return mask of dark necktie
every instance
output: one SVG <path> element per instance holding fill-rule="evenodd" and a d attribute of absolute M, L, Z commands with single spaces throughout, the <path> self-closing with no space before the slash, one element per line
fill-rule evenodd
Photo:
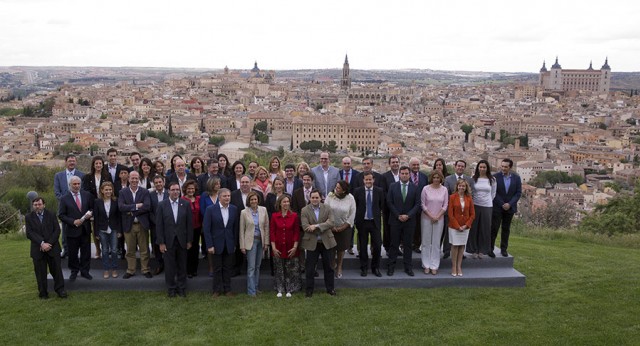
<path fill-rule="evenodd" d="M 367 191 L 366 202 L 366 219 L 373 219 L 372 206 L 372 193 L 371 189 L 368 189 Z"/>
<path fill-rule="evenodd" d="M 37 215 L 41 223 L 43 222 L 43 214 L 41 213 L 37 213 Z"/>
<path fill-rule="evenodd" d="M 345 171 L 345 180 L 348 184 L 349 182 L 349 171 Z"/>

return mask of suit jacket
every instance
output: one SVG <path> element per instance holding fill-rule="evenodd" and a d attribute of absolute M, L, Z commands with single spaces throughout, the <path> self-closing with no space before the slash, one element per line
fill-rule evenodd
<path fill-rule="evenodd" d="M 83 217 L 87 211 L 93 210 L 94 197 L 89 193 L 80 189 L 81 209 L 78 209 L 75 199 L 72 193 L 69 191 L 60 199 L 59 203 L 58 216 L 62 223 L 63 230 L 64 230 L 67 237 L 78 237 L 90 234 L 91 232 L 91 223 L 89 219 L 87 219 L 78 227 L 74 225 L 74 221 Z"/>
<path fill-rule="evenodd" d="M 346 182 L 349 184 L 349 192 L 351 193 L 355 188 L 353 185 L 356 180 L 361 172 L 354 169 L 351 169 L 349 176 L 349 181 Z M 339 170 L 340 180 L 345 180 L 345 171 L 343 170 Z"/>
<path fill-rule="evenodd" d="M 311 169 L 311 170 L 315 177 L 314 183 L 316 188 L 320 191 L 323 199 L 327 196 L 328 192 L 333 191 L 337 183 L 340 179 L 339 170 L 333 166 L 329 166 L 328 171 L 328 180 L 325 187 L 325 180 L 323 170 L 321 164 Z"/>
<path fill-rule="evenodd" d="M 255 225 L 253 217 L 250 210 L 247 208 L 240 212 L 239 223 L 239 244 L 240 249 L 250 250 L 253 249 Z M 258 205 L 258 217 L 261 239 L 263 246 L 267 246 L 270 244 L 269 229 L 269 222 L 270 220 L 267 214 L 267 208 Z"/>
<path fill-rule="evenodd" d="M 104 200 L 101 198 L 95 200 L 94 204 L 93 215 L 93 222 L 94 234 L 98 235 L 100 231 L 106 230 L 109 226 L 113 232 L 122 232 L 121 217 L 117 201 L 112 200 L 110 208 L 109 213 L 106 212 Z"/>
<path fill-rule="evenodd" d="M 66 176 L 67 169 L 64 170 L 55 174 L 54 179 L 54 192 L 56 199 L 60 200 L 68 191 L 68 184 Z M 75 168 L 74 175 L 82 178 L 84 177 L 84 173 Z"/>
<path fill-rule="evenodd" d="M 384 191 L 386 185 L 384 177 L 379 173 L 377 172 L 372 172 L 372 173 L 374 177 L 374 186 L 382 188 Z M 358 188 L 364 186 L 364 175 L 365 174 L 361 173 L 353 180 L 353 183 L 350 188 L 350 191 L 353 191 Z"/>
<path fill-rule="evenodd" d="M 303 183 L 301 179 L 297 177 L 294 176 L 293 188 L 291 192 L 287 191 L 287 181 L 285 177 L 285 192 L 290 193 L 288 194 L 293 195 L 293 191 L 294 191 L 303 186 Z"/>
<path fill-rule="evenodd" d="M 95 175 L 91 174 L 85 174 L 82 179 L 82 189 L 90 193 L 96 200 L 98 197 L 98 191 L 96 188 Z M 101 174 L 99 185 L 101 186 L 103 182 L 111 182 L 110 176 L 108 173 L 109 172 Z"/>
<path fill-rule="evenodd" d="M 418 173 L 418 183 L 417 187 L 420 194 L 423 188 L 423 187 L 429 184 L 429 180 L 426 174 L 425 174 L 420 171 Z M 413 172 L 411 172 L 410 175 L 410 183 L 413 184 Z"/>
<path fill-rule="evenodd" d="M 299 215 L 301 214 L 301 210 L 308 204 L 306 200 L 305 201 L 304 191 L 304 187 L 301 187 L 301 188 L 294 190 L 294 192 L 291 199 L 291 210 L 295 212 Z"/>
<path fill-rule="evenodd" d="M 179 182 L 178 178 L 176 174 L 173 174 L 166 178 L 165 187 L 165 189 L 169 189 L 171 183 L 178 182 Z M 188 172 L 186 174 L 185 182 L 188 180 L 193 180 L 197 182 L 198 182 L 198 178 L 192 173 Z"/>
<path fill-rule="evenodd" d="M 149 230 L 150 226 L 150 216 L 151 206 L 149 190 L 143 188 L 139 186 L 134 200 L 133 194 L 131 191 L 130 187 L 121 190 L 118 200 L 118 206 L 121 213 L 122 223 L 122 232 L 130 232 L 135 219 L 136 217 L 144 230 Z M 136 203 L 143 203 L 143 207 L 136 209 Z"/>
<path fill-rule="evenodd" d="M 454 173 L 455 174 L 451 174 L 445 178 L 443 185 L 447 188 L 450 195 L 456 192 L 457 192 L 456 187 L 457 181 L 458 179 L 456 174 Z M 463 175 L 463 179 L 465 179 L 469 185 L 471 189 L 472 196 L 475 192 L 475 182 L 471 176 L 464 174 Z"/>
<path fill-rule="evenodd" d="M 238 215 L 241 211 L 245 209 L 246 202 L 247 201 L 242 198 L 242 194 L 241 190 L 236 190 L 231 193 L 231 197 L 230 204 L 234 205 L 237 209 L 237 210 Z M 263 199 L 262 193 L 257 193 L 260 207 L 261 206 L 265 206 L 264 201 L 264 197 Z"/>
<path fill-rule="evenodd" d="M 172 248 L 176 238 L 182 248 L 186 249 L 188 243 L 193 243 L 193 233 L 192 210 L 189 202 L 181 198 L 178 199 L 178 204 L 177 223 L 174 217 L 170 197 L 159 203 L 155 214 L 156 240 L 157 245 L 165 244 L 168 248 Z"/>
<path fill-rule="evenodd" d="M 390 212 L 389 219 L 389 225 L 399 225 L 404 224 L 397 219 L 401 215 L 408 215 L 410 219 L 404 223 L 415 223 L 419 216 L 418 214 L 421 210 L 421 192 L 412 182 L 408 182 L 407 187 L 406 200 L 403 202 L 401 187 L 402 183 L 400 181 L 391 185 L 390 189 L 387 194 L 386 202 Z"/>
<path fill-rule="evenodd" d="M 43 212 L 43 220 L 41 223 L 35 211 L 33 211 L 26 215 L 25 220 L 26 232 L 27 238 L 31 240 L 30 255 L 33 259 L 40 259 L 44 256 L 47 255 L 52 257 L 59 256 L 61 252 L 61 248 L 59 243 L 59 239 L 61 232 L 58 221 L 53 213 L 45 209 Z M 51 251 L 46 252 L 40 251 L 40 247 L 42 242 L 48 243 L 52 245 Z"/>
<path fill-rule="evenodd" d="M 207 191 L 207 184 L 208 180 L 210 177 L 208 172 L 197 177 L 198 189 L 198 193 L 201 194 Z M 221 188 L 228 188 L 227 183 L 227 178 L 220 174 L 218 174 L 214 176 L 216 176 L 221 179 L 220 180 Z M 234 189 L 233 190 L 230 188 L 231 191 L 235 190 L 235 184 L 232 185 L 234 185 Z"/>
<path fill-rule="evenodd" d="M 129 171 L 129 168 L 124 165 L 120 164 L 116 164 L 115 178 L 114 176 L 113 178 L 109 172 L 109 166 L 108 162 L 105 162 L 105 169 L 109 175 L 109 176 L 114 184 L 115 185 L 120 184 L 120 179 L 119 175 L 122 170 Z"/>
<path fill-rule="evenodd" d="M 381 229 L 381 219 L 380 217 L 384 208 L 385 201 L 384 190 L 376 186 L 372 186 L 372 211 L 373 219 L 376 229 Z M 358 229 L 362 229 L 362 226 L 365 220 L 366 212 L 366 187 L 362 186 L 357 188 L 353 193 L 356 204 L 355 224 Z"/>
<path fill-rule="evenodd" d="M 496 180 L 496 196 L 494 197 L 493 204 L 494 209 L 498 207 L 500 211 L 504 211 L 502 208 L 503 203 L 509 203 L 510 209 L 505 211 L 506 212 L 512 214 L 517 213 L 517 204 L 522 193 L 522 188 L 521 179 L 519 175 L 513 172 L 511 172 L 510 186 L 508 191 L 505 190 L 504 176 L 501 171 L 493 175 Z"/>
<path fill-rule="evenodd" d="M 150 227 L 154 227 L 155 226 L 156 216 L 156 211 L 160 202 L 159 203 L 158 195 L 155 189 L 155 188 L 151 190 L 149 190 L 150 202 L 150 212 L 149 217 L 150 223 Z M 169 194 L 166 188 L 163 191 L 163 201 L 169 198 Z"/>
<path fill-rule="evenodd" d="M 229 217 L 226 227 L 224 224 L 221 212 L 221 204 L 216 204 L 206 209 L 203 221 L 203 227 L 202 231 L 205 237 L 205 242 L 208 249 L 214 247 L 214 254 L 221 254 L 224 250 L 226 248 L 228 254 L 234 253 L 239 231 L 239 216 L 237 208 L 233 204 L 229 204 Z"/>
<path fill-rule="evenodd" d="M 302 240 L 302 246 L 305 250 L 314 251 L 317 245 L 317 237 L 319 234 L 326 249 L 334 248 L 337 244 L 331 229 L 334 226 L 333 219 L 330 208 L 326 205 L 321 203 L 319 217 L 317 220 L 311 203 L 303 208 L 300 215 L 301 221 L 301 226 L 304 231 L 309 225 L 317 225 L 318 227 L 313 233 L 305 231 Z"/>
<path fill-rule="evenodd" d="M 458 193 L 455 193 L 449 196 L 448 218 L 449 220 L 449 227 L 459 230 L 462 225 L 466 225 L 468 230 L 470 229 L 475 218 L 475 210 L 472 196 L 465 195 L 464 200 L 465 206 L 463 211 Z"/>

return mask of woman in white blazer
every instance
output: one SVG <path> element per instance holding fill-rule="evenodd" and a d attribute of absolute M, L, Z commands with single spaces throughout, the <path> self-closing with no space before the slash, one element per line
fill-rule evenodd
<path fill-rule="evenodd" d="M 246 201 L 246 208 L 241 211 L 240 216 L 240 223 L 239 240 L 241 252 L 247 256 L 247 292 L 249 296 L 255 297 L 258 290 L 260 268 L 263 255 L 270 243 L 269 234 L 269 218 L 266 208 L 258 205 L 259 201 L 258 192 L 252 191 L 248 193 Z"/>

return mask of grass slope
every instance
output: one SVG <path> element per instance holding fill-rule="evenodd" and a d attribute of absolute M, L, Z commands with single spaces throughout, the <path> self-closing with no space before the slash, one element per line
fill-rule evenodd
<path fill-rule="evenodd" d="M 640 254 L 637 250 L 582 243 L 571 240 L 542 240 L 517 236 L 511 240 L 516 269 L 527 276 L 527 288 L 356 289 L 339 289 L 337 298 L 318 293 L 310 300 L 297 293 L 292 299 L 277 299 L 270 291 L 253 300 L 245 296 L 213 299 L 203 292 L 191 292 L 187 299 L 168 299 L 161 292 L 72 292 L 67 301 L 52 297 L 47 301 L 39 300 L 28 251 L 29 243 L 24 240 L 0 239 L 0 262 L 2 277 L 0 284 L 2 315 L 0 326 L 0 340 L 6 345 L 71 344 L 247 344 L 251 343 L 289 345 L 309 344 L 320 345 L 351 344 L 466 344 L 534 345 L 549 344 L 630 345 L 640 343 L 640 290 L 638 286 L 640 275 Z"/>

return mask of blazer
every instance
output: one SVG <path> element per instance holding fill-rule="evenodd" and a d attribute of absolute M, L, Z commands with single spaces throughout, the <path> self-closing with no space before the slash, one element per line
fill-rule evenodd
<path fill-rule="evenodd" d="M 356 188 L 365 186 L 364 185 L 364 173 L 359 173 L 361 174 L 357 175 L 350 186 L 350 191 L 354 191 Z M 374 186 L 380 187 L 380 188 L 384 189 L 386 184 L 384 178 L 380 173 L 371 171 L 374 177 Z"/>
<path fill-rule="evenodd" d="M 381 216 L 384 209 L 385 199 L 384 192 L 382 188 L 373 185 L 372 190 L 372 211 L 373 219 L 376 229 L 381 230 Z M 366 211 L 366 197 L 367 191 L 366 187 L 362 186 L 355 189 L 353 193 L 356 204 L 355 224 L 358 229 L 361 230 L 365 221 Z"/>
<path fill-rule="evenodd" d="M 109 173 L 109 166 L 108 162 L 105 162 L 104 168 L 109 175 L 114 185 L 120 184 L 120 179 L 119 175 L 122 170 L 129 171 L 129 168 L 121 164 L 116 164 L 115 178 Z"/>
<path fill-rule="evenodd" d="M 418 183 L 417 188 L 418 186 L 418 191 L 422 192 L 423 187 L 429 184 L 429 180 L 426 174 L 420 171 L 418 173 Z M 409 181 L 413 184 L 413 172 L 410 172 L 410 177 Z"/>
<path fill-rule="evenodd" d="M 293 181 L 293 186 L 291 191 L 287 191 L 287 181 L 285 177 L 285 192 L 286 192 L 291 195 L 293 195 L 293 191 L 297 190 L 298 188 L 303 187 L 303 183 L 301 179 L 297 177 L 294 176 Z"/>
<path fill-rule="evenodd" d="M 239 237 L 239 246 L 241 250 L 250 250 L 253 248 L 255 225 L 251 211 L 247 208 L 240 212 Z M 267 208 L 258 205 L 258 218 L 262 244 L 266 246 L 270 245 L 270 233 L 269 223 L 270 219 L 267 214 Z"/>
<path fill-rule="evenodd" d="M 323 199 L 327 196 L 328 192 L 333 191 L 337 183 L 340 179 L 339 170 L 333 166 L 329 166 L 328 171 L 328 180 L 325 188 L 325 180 L 323 170 L 321 164 L 311 169 L 311 171 L 314 175 L 315 179 L 314 180 L 315 187 L 319 190 L 321 194 Z"/>
<path fill-rule="evenodd" d="M 465 204 L 464 211 L 461 206 L 460 199 L 458 193 L 455 193 L 449 196 L 448 218 L 449 220 L 449 227 L 454 229 L 459 230 L 462 225 L 466 225 L 468 230 L 471 228 L 473 221 L 475 217 L 475 210 L 472 196 L 465 195 L 464 200 Z"/>
<path fill-rule="evenodd" d="M 110 208 L 109 213 L 106 212 L 104 200 L 101 198 L 95 200 L 94 204 L 93 215 L 93 221 L 94 235 L 98 235 L 100 231 L 106 230 L 109 226 L 113 232 L 122 232 L 121 220 L 121 216 L 118 207 L 117 201 L 112 200 Z"/>
<path fill-rule="evenodd" d="M 389 219 L 389 225 L 400 225 L 408 223 L 414 223 L 420 217 L 415 217 L 421 210 L 421 191 L 411 182 L 407 182 L 407 189 L 406 198 L 404 202 L 403 201 L 401 189 L 402 182 L 400 181 L 391 185 L 390 189 L 388 192 L 386 201 L 390 212 Z M 398 220 L 399 215 L 409 215 L 409 220 L 403 223 Z"/>
<path fill-rule="evenodd" d="M 226 249 L 228 254 L 234 253 L 237 240 L 238 240 L 239 225 L 238 218 L 239 218 L 238 209 L 233 204 L 229 204 L 229 217 L 226 227 L 224 224 L 221 212 L 221 204 L 216 204 L 208 208 L 207 207 L 203 220 L 203 227 L 202 231 L 205 237 L 205 241 L 207 249 L 214 247 L 214 254 L 221 254 Z"/>
<path fill-rule="evenodd" d="M 298 214 L 290 210 L 284 217 L 280 211 L 272 215 L 270 222 L 270 240 L 280 252 L 279 258 L 285 258 L 283 259 L 297 257 L 299 253 L 298 247 L 292 257 L 288 257 L 288 251 L 298 243 L 300 239 L 300 220 Z"/>
<path fill-rule="evenodd" d="M 118 200 L 118 207 L 121 213 L 122 225 L 122 231 L 126 233 L 130 232 L 135 218 L 137 218 L 143 229 L 148 231 L 150 228 L 150 216 L 151 206 L 149 190 L 143 188 L 139 186 L 134 200 L 130 187 L 121 190 Z M 136 210 L 136 203 L 143 203 L 142 207 Z"/>
<path fill-rule="evenodd" d="M 326 249 L 334 248 L 337 244 L 331 229 L 334 225 L 330 207 L 320 203 L 320 210 L 319 217 L 317 220 L 311 203 L 302 209 L 300 216 L 301 226 L 304 232 L 301 245 L 306 250 L 311 251 L 315 251 L 318 242 L 317 237 L 319 234 Z M 313 233 L 304 231 L 309 225 L 317 225 L 318 227 Z"/>
<path fill-rule="evenodd" d="M 443 185 L 447 188 L 450 195 L 458 191 L 456 189 L 457 179 L 457 175 L 454 173 L 447 176 L 444 180 Z M 463 179 L 465 179 L 469 185 L 471 189 L 472 196 L 475 192 L 475 182 L 471 176 L 464 174 L 463 175 Z"/>
<path fill-rule="evenodd" d="M 67 169 L 64 170 L 55 174 L 54 179 L 54 192 L 56 199 L 60 200 L 68 191 L 68 184 L 66 176 Z M 82 178 L 84 177 L 84 173 L 75 168 L 74 175 Z"/>
<path fill-rule="evenodd" d="M 197 177 L 198 191 L 199 195 L 207 191 L 207 183 L 209 179 L 210 178 L 209 173 L 204 173 Z M 221 188 L 223 188 L 227 187 L 227 185 L 226 181 L 227 181 L 226 177 L 223 176 L 219 174 L 218 175 L 214 175 L 220 178 Z"/>
<path fill-rule="evenodd" d="M 71 237 L 73 238 L 91 234 L 91 223 L 89 219 L 87 219 L 78 227 L 74 225 L 74 221 L 83 217 L 87 211 L 93 210 L 94 197 L 89 193 L 80 189 L 81 209 L 78 209 L 73 194 L 69 191 L 61 198 L 59 202 L 58 217 L 62 223 L 62 227 L 67 237 Z"/>
<path fill-rule="evenodd" d="M 61 248 L 59 243 L 59 239 L 61 232 L 58 221 L 53 213 L 45 209 L 43 212 L 43 220 L 41 223 L 35 211 L 31 212 L 25 216 L 26 235 L 31 242 L 30 251 L 30 255 L 33 259 L 37 260 L 42 258 L 46 255 L 53 257 L 59 256 L 61 252 Z M 40 247 L 42 242 L 48 243 L 52 245 L 51 251 L 46 252 L 40 251 Z"/>
<path fill-rule="evenodd" d="M 517 205 L 522 193 L 522 188 L 521 179 L 518 174 L 511 172 L 511 179 L 509 189 L 507 192 L 505 188 L 504 177 L 501 171 L 493 175 L 496 180 L 496 195 L 493 201 L 493 206 L 494 210 L 499 210 L 508 213 L 513 214 L 517 212 Z M 505 211 L 501 208 L 504 203 L 509 203 L 510 209 Z"/>
<path fill-rule="evenodd" d="M 236 206 L 238 214 L 239 213 L 245 209 L 246 202 L 247 201 L 242 198 L 242 194 L 241 190 L 236 190 L 231 193 L 231 197 L 230 204 Z M 264 201 L 264 197 L 263 199 L 262 193 L 257 193 L 260 207 L 261 206 L 265 206 Z"/>
<path fill-rule="evenodd" d="M 91 174 L 85 174 L 82 179 L 82 189 L 90 193 L 95 199 L 99 198 L 98 193 L 99 192 L 96 188 L 95 179 L 95 175 Z M 111 182 L 110 176 L 108 172 L 104 173 L 104 171 L 101 175 L 99 184 L 100 186 L 105 182 Z"/>
<path fill-rule="evenodd" d="M 166 178 L 165 187 L 165 189 L 169 189 L 171 183 L 178 182 L 178 178 L 176 174 L 172 174 Z M 185 179 L 185 183 L 188 180 L 192 180 L 196 181 L 196 184 L 198 182 L 198 178 L 192 173 L 188 172 L 187 171 Z M 182 193 L 181 191 L 181 195 L 182 197 Z"/>
<path fill-rule="evenodd" d="M 151 190 L 149 190 L 150 200 L 150 213 L 149 215 L 150 227 L 154 227 L 155 226 L 156 216 L 156 211 L 158 206 L 160 202 L 159 201 L 158 195 L 155 189 L 155 188 Z M 163 201 L 169 198 L 169 194 L 167 190 L 168 189 L 163 189 Z"/>
<path fill-rule="evenodd" d="M 174 239 L 177 239 L 181 247 L 186 249 L 188 244 L 193 242 L 193 234 L 192 211 L 189 201 L 179 198 L 178 201 L 178 206 L 177 223 L 174 217 L 170 197 L 159 203 L 155 214 L 156 240 L 157 245 L 165 244 L 168 248 L 172 248 L 174 243 Z"/>
<path fill-rule="evenodd" d="M 349 185 L 349 192 L 351 193 L 354 189 L 355 188 L 353 185 L 356 180 L 361 172 L 354 169 L 351 169 L 349 176 L 349 181 L 347 182 Z M 345 171 L 343 170 L 339 170 L 340 180 L 345 180 Z"/>
<path fill-rule="evenodd" d="M 306 200 L 305 201 L 304 191 L 304 187 L 301 187 L 301 188 L 294 190 L 294 192 L 291 199 L 291 210 L 295 212 L 299 215 L 300 215 L 302 208 L 303 208 L 308 204 Z"/>

